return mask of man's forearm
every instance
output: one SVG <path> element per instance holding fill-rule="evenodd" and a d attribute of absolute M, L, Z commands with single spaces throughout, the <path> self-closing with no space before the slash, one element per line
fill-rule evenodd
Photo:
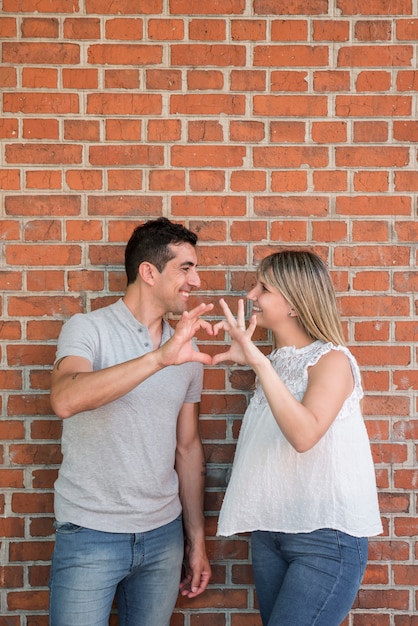
<path fill-rule="evenodd" d="M 189 542 L 193 545 L 197 542 L 204 542 L 205 533 L 204 524 L 204 492 L 206 472 L 206 464 L 201 444 L 200 443 L 184 454 L 178 451 L 176 455 L 176 468 L 179 479 L 179 493 L 183 511 L 183 519 L 186 536 Z"/>

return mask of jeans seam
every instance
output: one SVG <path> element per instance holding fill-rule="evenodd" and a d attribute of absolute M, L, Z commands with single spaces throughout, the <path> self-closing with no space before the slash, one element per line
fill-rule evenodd
<path fill-rule="evenodd" d="M 359 557 L 360 569 L 359 581 L 359 585 L 361 584 L 364 574 L 365 569 L 367 565 L 367 555 L 364 555 L 362 549 L 362 544 L 360 540 L 360 538 L 356 538 L 356 544 Z"/>
<path fill-rule="evenodd" d="M 333 597 L 335 590 L 338 585 L 342 575 L 343 567 L 343 562 L 340 537 L 340 533 L 337 529 L 334 532 L 340 555 L 338 576 L 335 576 L 334 584 L 328 596 L 322 606 L 319 610 L 313 622 L 312 626 L 315 626 L 323 613 L 328 604 Z"/>

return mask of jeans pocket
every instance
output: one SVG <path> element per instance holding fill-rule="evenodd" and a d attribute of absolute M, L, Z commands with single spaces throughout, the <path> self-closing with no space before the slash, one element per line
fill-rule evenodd
<path fill-rule="evenodd" d="M 78 532 L 83 529 L 82 528 L 81 526 L 74 524 L 70 522 L 61 522 L 55 521 L 53 525 L 54 528 L 57 533 L 66 534 L 73 534 Z"/>

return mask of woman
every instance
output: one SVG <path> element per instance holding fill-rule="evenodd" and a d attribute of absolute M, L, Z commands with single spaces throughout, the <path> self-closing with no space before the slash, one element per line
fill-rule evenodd
<path fill-rule="evenodd" d="M 256 389 L 243 420 L 231 477 L 220 513 L 218 535 L 227 536 L 242 532 L 251 532 L 253 571 L 263 626 L 339 626 L 350 610 L 362 580 L 367 561 L 368 537 L 382 532 L 370 446 L 360 407 L 362 392 L 359 369 L 354 358 L 346 347 L 331 279 L 325 264 L 320 257 L 309 251 L 288 250 L 272 254 L 263 260 L 258 269 L 256 286 L 246 295 L 253 307 L 248 329 L 245 325 L 243 300 L 239 300 L 237 319 L 233 316 L 225 301 L 220 300 L 226 319 L 214 325 L 216 334 L 221 328 L 230 334 L 233 343 L 227 351 L 214 357 L 213 365 L 227 360 L 250 366 L 257 376 Z M 251 340 L 256 326 L 271 330 L 275 349 L 266 357 Z"/>

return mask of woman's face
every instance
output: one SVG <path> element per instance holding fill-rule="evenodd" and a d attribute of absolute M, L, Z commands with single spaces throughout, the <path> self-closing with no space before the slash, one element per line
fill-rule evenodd
<path fill-rule="evenodd" d="M 292 312 L 292 307 L 279 290 L 267 283 L 259 276 L 255 287 L 248 292 L 247 297 L 252 303 L 252 313 L 256 315 L 257 321 L 257 325 L 261 327 L 273 330 L 278 329 L 289 316 L 289 312 Z"/>

